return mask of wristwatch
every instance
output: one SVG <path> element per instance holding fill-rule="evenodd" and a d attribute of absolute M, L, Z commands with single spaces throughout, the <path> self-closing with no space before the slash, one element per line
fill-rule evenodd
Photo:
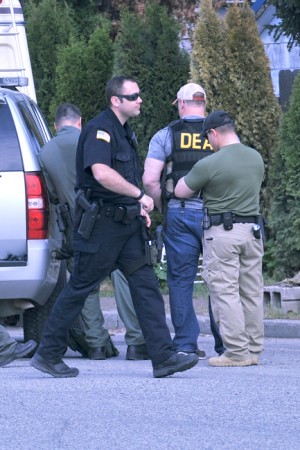
<path fill-rule="evenodd" d="M 145 195 L 145 192 L 142 188 L 139 196 L 134 199 L 139 200 Z"/>

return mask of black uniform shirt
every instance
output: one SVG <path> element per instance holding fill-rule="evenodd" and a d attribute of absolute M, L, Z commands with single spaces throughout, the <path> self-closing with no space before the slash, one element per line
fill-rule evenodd
<path fill-rule="evenodd" d="M 132 142 L 133 134 L 131 129 L 127 123 L 123 126 L 110 108 L 108 108 L 90 121 L 83 129 L 78 143 L 76 164 L 77 176 L 77 189 L 84 189 L 91 188 L 93 191 L 92 198 L 102 198 L 106 203 L 121 204 L 131 204 L 136 202 L 133 198 L 120 195 L 105 188 L 99 183 L 94 178 L 91 170 L 91 166 L 96 163 L 105 164 L 115 170 L 128 181 L 137 186 L 141 183 L 141 168 L 138 157 Z"/>

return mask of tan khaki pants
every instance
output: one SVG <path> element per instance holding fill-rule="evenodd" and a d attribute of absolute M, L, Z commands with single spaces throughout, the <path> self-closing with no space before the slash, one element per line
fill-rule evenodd
<path fill-rule="evenodd" d="M 225 355 L 233 359 L 242 360 L 249 358 L 249 352 L 260 353 L 263 349 L 263 289 L 262 266 L 263 244 L 261 239 L 255 239 L 252 232 L 252 224 L 235 223 L 230 231 L 225 231 L 223 225 L 213 226 L 204 232 L 203 253 L 203 269 L 202 276 L 208 287 L 211 296 L 212 308 L 215 319 L 219 322 L 220 331 L 226 350 Z"/>

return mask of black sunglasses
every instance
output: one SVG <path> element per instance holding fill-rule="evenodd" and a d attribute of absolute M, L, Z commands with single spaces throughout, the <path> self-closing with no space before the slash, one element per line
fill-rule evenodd
<path fill-rule="evenodd" d="M 124 98 L 129 101 L 135 101 L 140 97 L 141 93 L 132 93 L 134 94 L 127 95 L 119 94 L 115 94 L 116 97 L 120 98 Z"/>

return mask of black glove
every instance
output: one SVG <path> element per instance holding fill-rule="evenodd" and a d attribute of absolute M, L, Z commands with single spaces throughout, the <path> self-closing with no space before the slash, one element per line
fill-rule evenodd
<path fill-rule="evenodd" d="M 63 244 L 61 248 L 55 250 L 55 258 L 58 260 L 63 260 L 68 259 L 73 257 L 74 253 L 72 248 L 66 244 Z"/>

